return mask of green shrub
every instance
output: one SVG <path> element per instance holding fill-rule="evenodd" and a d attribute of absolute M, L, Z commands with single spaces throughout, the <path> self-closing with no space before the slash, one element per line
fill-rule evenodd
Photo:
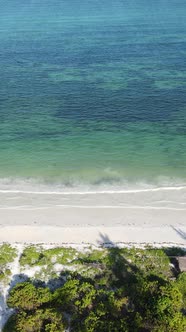
<path fill-rule="evenodd" d="M 36 288 L 34 285 L 29 282 L 24 282 L 16 285 L 10 292 L 7 302 L 8 306 L 12 308 L 16 308 L 20 310 L 24 310 L 28 311 L 37 309 L 38 308 L 42 305 L 51 301 L 52 297 L 52 295 L 49 289 L 40 287 Z"/>
<path fill-rule="evenodd" d="M 178 277 L 177 282 L 176 282 L 179 289 L 182 295 L 183 305 L 183 306 L 186 311 L 186 272 L 181 273 Z"/>
<path fill-rule="evenodd" d="M 78 254 L 78 253 L 75 249 L 71 248 L 67 248 L 59 247 L 54 248 L 45 250 L 42 247 L 38 246 L 30 246 L 26 248 L 25 248 L 22 254 L 20 259 L 20 263 L 23 267 L 25 265 L 34 266 L 39 265 L 39 266 L 43 265 L 56 264 L 54 263 L 62 264 L 64 265 L 69 264 L 75 259 Z"/>
<path fill-rule="evenodd" d="M 53 264 L 58 263 L 68 265 L 68 269 L 63 276 L 64 286 L 59 286 L 52 292 L 47 288 L 36 286 L 30 282 L 19 283 L 11 290 L 7 302 L 10 308 L 16 308 L 16 314 L 11 317 L 7 323 L 3 332 L 52 332 L 65 331 L 66 325 L 63 317 L 68 317 L 71 332 L 138 332 L 142 331 L 151 332 L 181 332 L 186 331 L 186 320 L 182 312 L 186 302 L 186 273 L 181 273 L 176 281 L 171 281 L 169 258 L 163 250 L 150 248 L 144 249 L 121 249 L 115 248 L 100 250 L 94 250 L 86 254 L 78 252 L 72 248 L 56 248 L 45 250 L 41 247 L 31 246 L 25 249 L 21 259 L 24 264 L 37 265 L 41 267 L 40 273 L 52 274 Z M 70 272 L 71 267 L 76 271 Z M 77 261 L 81 264 L 76 265 Z"/>
<path fill-rule="evenodd" d="M 15 248 L 13 248 L 8 244 L 4 244 L 0 245 L 0 266 L 2 270 L 2 267 L 7 266 L 5 265 L 11 262 L 14 261 L 15 257 L 16 259 L 17 253 L 17 252 Z"/>
<path fill-rule="evenodd" d="M 62 332 L 66 330 L 64 321 L 61 314 L 56 311 L 57 310 L 51 309 L 38 309 L 37 311 L 30 313 L 23 312 L 19 313 L 18 314 L 11 317 L 4 328 L 3 332 L 44 332 Z"/>
<path fill-rule="evenodd" d="M 22 254 L 20 258 L 20 265 L 27 265 L 32 266 L 39 265 L 43 257 L 42 250 L 40 246 L 29 246 L 24 249 Z"/>

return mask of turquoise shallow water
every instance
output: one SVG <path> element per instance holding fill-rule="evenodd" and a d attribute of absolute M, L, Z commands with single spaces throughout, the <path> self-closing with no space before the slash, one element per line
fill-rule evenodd
<path fill-rule="evenodd" d="M 83 184 L 104 186 L 109 185 L 121 187 L 129 183 L 182 184 L 186 182 L 186 26 L 185 16 L 186 6 L 184 1 L 138 1 L 109 1 L 105 2 L 89 1 L 54 2 L 22 1 L 2 2 L 0 22 L 0 141 L 0 183 L 23 183 L 38 182 L 69 186 L 74 186 Z"/>

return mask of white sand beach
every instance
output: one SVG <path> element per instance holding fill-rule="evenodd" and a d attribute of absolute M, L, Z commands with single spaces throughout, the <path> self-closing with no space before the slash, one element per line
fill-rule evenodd
<path fill-rule="evenodd" d="M 0 192 L 0 242 L 8 241 L 13 242 L 31 242 L 54 243 L 88 243 L 97 244 L 105 242 L 119 243 L 132 243 L 137 244 L 144 243 L 148 244 L 159 243 L 186 245 L 186 187 L 169 187 L 167 188 L 159 188 L 134 190 L 91 192 L 60 192 L 8 191 L 4 190 Z"/>
<path fill-rule="evenodd" d="M 118 227 L 70 227 L 40 226 L 6 226 L 1 228 L 0 237 L 0 242 L 7 242 L 13 243 L 17 242 L 22 243 L 43 243 L 68 244 L 74 246 L 86 244 L 92 244 L 98 246 L 103 244 L 106 245 L 132 246 L 147 245 L 149 244 L 155 246 L 179 246 L 186 247 L 186 227 L 173 228 L 168 226 L 158 227 L 132 227 L 128 226 Z"/>

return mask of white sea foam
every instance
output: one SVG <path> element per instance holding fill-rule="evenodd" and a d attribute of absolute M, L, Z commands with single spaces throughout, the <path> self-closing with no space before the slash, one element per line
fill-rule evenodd
<path fill-rule="evenodd" d="M 86 195 L 91 194 L 89 195 L 100 194 L 119 194 L 132 193 L 149 192 L 166 191 L 170 191 L 174 190 L 178 191 L 182 190 L 186 190 L 186 186 L 182 186 L 180 187 L 161 187 L 155 188 L 143 189 L 129 190 L 131 189 L 125 190 L 109 190 L 83 191 L 40 191 L 12 190 L 0 190 L 0 193 L 20 193 L 29 194 L 48 195 L 52 195 L 50 194 L 57 195 Z"/>
<path fill-rule="evenodd" d="M 177 191 L 186 190 L 186 181 L 179 179 L 175 179 L 163 178 L 159 178 L 155 180 L 150 182 L 140 181 L 132 182 L 134 181 L 126 181 L 123 179 L 120 183 L 116 182 L 115 184 L 106 183 L 102 183 L 98 185 L 89 183 L 82 183 L 78 182 L 70 183 L 46 183 L 42 181 L 38 181 L 35 179 L 22 179 L 6 178 L 0 179 L 0 193 L 4 194 L 8 193 L 19 194 L 25 193 L 23 194 L 51 195 L 85 195 L 108 194 L 118 194 L 147 192 L 166 191 Z"/>
<path fill-rule="evenodd" d="M 56 205 L 56 207 L 67 209 L 69 208 L 72 209 L 72 208 L 79 209 L 123 209 L 128 210 L 126 209 L 131 209 L 154 210 L 159 210 L 186 211 L 186 208 L 178 208 L 170 207 L 164 206 L 166 207 L 152 206 L 140 206 L 134 205 L 130 206 L 126 206 L 114 205 L 116 206 L 110 205 L 101 205 L 103 206 L 97 205 L 83 205 L 85 206 L 79 205 L 72 205 L 68 204 L 70 205 Z M 34 207 L 12 206 L 13 207 L 8 206 L 6 207 L 0 207 L 0 210 L 12 210 L 27 211 L 46 210 L 53 209 L 53 207 L 51 206 Z"/>

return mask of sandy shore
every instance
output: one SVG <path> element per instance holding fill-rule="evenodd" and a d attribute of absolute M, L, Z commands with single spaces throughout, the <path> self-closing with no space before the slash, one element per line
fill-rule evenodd
<path fill-rule="evenodd" d="M 173 245 L 186 246 L 186 227 L 178 228 L 174 228 L 166 226 L 164 227 L 132 227 L 128 226 L 124 227 L 73 227 L 68 228 L 66 227 L 59 227 L 47 226 L 43 227 L 39 226 L 5 226 L 1 228 L 0 237 L 0 242 L 4 242 L 8 241 L 12 243 L 18 242 L 21 243 L 41 243 L 72 244 L 76 245 L 81 244 L 92 244 L 96 245 L 105 244 L 119 244 L 138 245 L 142 244 L 163 245 Z"/>
<path fill-rule="evenodd" d="M 186 245 L 186 188 L 159 188 L 155 189 L 136 190 L 115 192 L 36 192 L 0 191 L 0 242 L 6 241 L 15 242 L 33 242 L 56 243 L 90 243 L 97 244 L 102 242 L 149 243 L 173 243 L 182 245 Z"/>

